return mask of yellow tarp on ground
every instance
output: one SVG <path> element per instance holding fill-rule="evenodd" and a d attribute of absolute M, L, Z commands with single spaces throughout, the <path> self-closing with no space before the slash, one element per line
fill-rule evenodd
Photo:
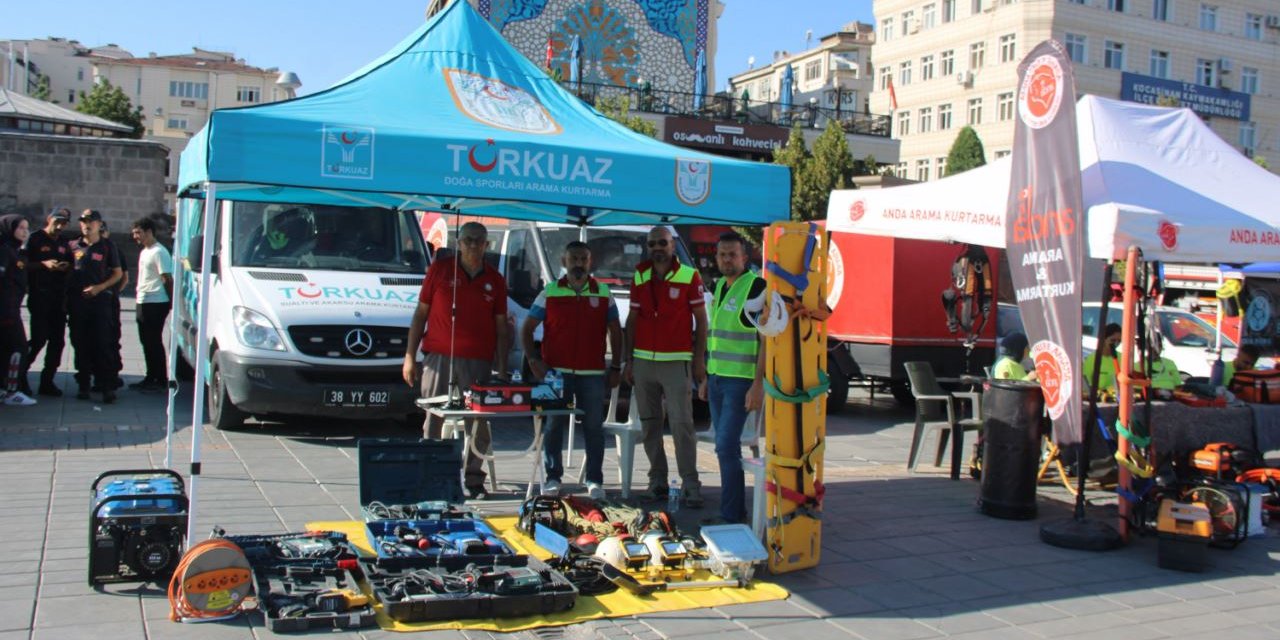
<path fill-rule="evenodd" d="M 635 615 L 785 599 L 790 595 L 787 589 L 755 579 L 748 588 L 714 588 L 655 593 L 642 598 L 620 589 L 608 594 L 597 596 L 579 596 L 576 605 L 568 611 L 544 615 L 496 619 L 480 619 L 407 623 L 398 622 L 388 617 L 380 605 L 375 605 L 378 623 L 382 629 L 401 632 L 458 629 L 511 632 L 550 626 L 568 625 L 594 619 Z M 517 529 L 517 517 L 490 517 L 486 521 L 493 530 L 519 553 L 545 559 L 551 555 Z M 364 523 L 355 521 L 318 521 L 307 523 L 307 530 L 342 532 L 364 554 L 375 555 L 366 534 Z M 364 584 L 365 592 L 372 596 L 369 586 Z M 709 573 L 702 577 L 713 579 Z"/>

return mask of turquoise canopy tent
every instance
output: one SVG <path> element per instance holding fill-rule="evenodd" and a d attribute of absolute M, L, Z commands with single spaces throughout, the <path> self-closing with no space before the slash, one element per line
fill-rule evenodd
<path fill-rule="evenodd" d="M 178 225 L 201 224 L 202 237 L 214 237 L 217 202 L 229 200 L 447 210 L 467 214 L 586 225 L 678 223 L 762 224 L 789 217 L 791 177 L 786 167 L 718 157 L 669 145 L 631 131 L 587 106 L 517 52 L 467 2 L 455 1 L 382 57 L 325 91 L 285 102 L 216 111 L 181 155 L 178 184 L 184 203 Z M 209 351 L 207 309 L 198 303 L 188 540 L 196 540 L 196 497 L 204 407 L 202 388 Z M 177 386 L 171 384 L 165 465 L 170 464 Z M 212 264 L 213 241 L 177 247 L 180 256 L 198 248 L 202 266 Z M 195 277 L 199 300 L 210 300 L 212 277 Z M 181 271 L 175 272 L 175 300 L 185 300 Z M 170 380 L 174 379 L 177 349 L 170 349 Z M 176 313 L 171 316 L 171 332 L 177 336 Z M 203 215 L 194 201 L 204 199 Z"/>
<path fill-rule="evenodd" d="M 233 200 L 344 204 L 409 209 L 453 208 L 471 214 L 594 225 L 641 224 L 660 222 L 762 224 L 789 216 L 790 174 L 785 167 L 714 156 L 670 145 L 633 132 L 583 103 L 510 46 L 467 2 L 454 2 L 385 55 L 328 90 L 290 101 L 215 111 L 181 156 L 179 193 L 199 197 L 206 183 L 217 183 L 220 197 Z"/>

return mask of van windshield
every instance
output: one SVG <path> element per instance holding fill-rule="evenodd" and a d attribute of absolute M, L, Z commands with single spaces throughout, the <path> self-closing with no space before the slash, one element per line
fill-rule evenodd
<path fill-rule="evenodd" d="M 593 266 L 593 275 L 598 281 L 615 287 L 630 285 L 636 265 L 648 259 L 647 242 L 647 229 L 611 228 L 586 228 L 586 241 L 591 250 Z M 557 227 L 540 229 L 541 237 L 548 262 L 557 278 L 563 270 L 561 261 L 565 246 L 570 242 L 579 239 L 580 229 L 575 227 Z M 695 266 L 686 248 L 677 237 L 675 250 L 678 258 L 683 264 Z"/>
<path fill-rule="evenodd" d="M 383 208 L 234 202 L 232 216 L 231 243 L 233 265 L 246 267 L 311 268 L 341 271 L 363 271 L 422 274 L 426 268 L 426 250 L 412 214 Z"/>

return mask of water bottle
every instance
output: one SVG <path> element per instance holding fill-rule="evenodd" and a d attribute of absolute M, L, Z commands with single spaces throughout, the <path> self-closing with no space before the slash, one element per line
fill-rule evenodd
<path fill-rule="evenodd" d="M 674 514 L 679 511 L 681 498 L 680 483 L 680 478 L 673 478 L 669 486 L 669 497 L 667 510 L 668 514 Z"/>
<path fill-rule="evenodd" d="M 1223 386 L 1223 380 L 1225 373 L 1223 360 L 1220 353 L 1217 358 L 1211 365 L 1210 382 L 1211 387 L 1216 389 L 1218 387 Z"/>

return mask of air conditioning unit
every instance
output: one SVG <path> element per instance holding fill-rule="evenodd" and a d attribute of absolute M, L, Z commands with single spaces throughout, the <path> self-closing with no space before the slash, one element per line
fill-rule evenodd
<path fill-rule="evenodd" d="M 973 83 L 974 76 L 973 72 L 969 71 L 960 71 L 955 74 L 957 84 L 964 86 L 969 86 Z"/>
<path fill-rule="evenodd" d="M 1265 21 L 1266 27 L 1276 29 L 1280 29 L 1280 15 L 1267 15 Z"/>
<path fill-rule="evenodd" d="M 919 32 L 921 23 L 919 19 L 913 18 L 908 22 L 908 31 L 911 35 Z"/>
<path fill-rule="evenodd" d="M 1233 63 L 1231 59 L 1227 58 L 1220 58 L 1218 62 L 1218 66 L 1221 73 L 1226 74 L 1232 72 L 1233 68 Z"/>

